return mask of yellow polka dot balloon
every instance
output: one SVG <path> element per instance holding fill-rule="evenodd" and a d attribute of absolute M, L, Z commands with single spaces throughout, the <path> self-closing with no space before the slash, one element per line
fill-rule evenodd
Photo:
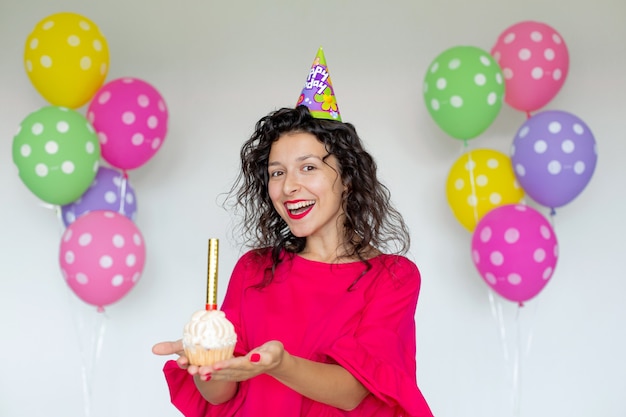
<path fill-rule="evenodd" d="M 39 93 L 51 104 L 75 109 L 87 103 L 102 85 L 109 70 L 109 54 L 107 42 L 97 26 L 89 19 L 78 14 L 67 12 L 63 12 L 48 16 L 39 22 L 26 40 L 24 54 L 24 65 L 31 82 Z"/>
<path fill-rule="evenodd" d="M 524 191 L 517 183 L 510 158 L 506 155 L 498 151 L 487 149 L 479 149 L 464 153 L 457 160 L 450 169 L 446 185 L 446 194 L 449 205 L 458 221 L 467 229 L 472 232 L 482 217 L 494 208 L 507 204 L 519 203 L 524 197 Z"/>

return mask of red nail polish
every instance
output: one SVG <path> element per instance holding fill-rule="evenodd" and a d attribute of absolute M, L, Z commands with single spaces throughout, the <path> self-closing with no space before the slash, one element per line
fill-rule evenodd
<path fill-rule="evenodd" d="M 210 372 L 208 375 L 207 373 L 204 377 L 205 382 L 206 381 L 210 381 L 212 376 L 211 376 Z"/>
<path fill-rule="evenodd" d="M 260 361 L 260 354 L 258 353 L 253 353 L 250 357 L 250 362 L 255 362 L 255 363 Z"/>

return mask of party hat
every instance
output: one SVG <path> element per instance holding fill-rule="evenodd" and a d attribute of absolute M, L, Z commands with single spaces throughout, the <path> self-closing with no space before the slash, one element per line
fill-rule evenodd
<path fill-rule="evenodd" d="M 304 105 L 308 107 L 312 116 L 316 118 L 341 121 L 341 117 L 338 108 L 331 80 L 323 51 L 320 47 L 317 52 L 305 84 L 298 100 L 297 105 Z"/>

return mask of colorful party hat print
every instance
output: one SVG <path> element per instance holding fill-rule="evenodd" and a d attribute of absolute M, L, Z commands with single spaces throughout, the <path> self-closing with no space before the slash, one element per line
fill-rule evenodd
<path fill-rule="evenodd" d="M 331 80 L 322 47 L 320 47 L 314 60 L 305 84 L 298 100 L 297 105 L 304 105 L 308 107 L 313 117 L 321 119 L 325 119 L 341 121 L 341 117 L 338 108 Z"/>

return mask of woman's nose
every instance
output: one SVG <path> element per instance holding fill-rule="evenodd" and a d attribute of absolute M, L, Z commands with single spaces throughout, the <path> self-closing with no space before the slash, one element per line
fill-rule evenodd
<path fill-rule="evenodd" d="M 285 180 L 283 184 L 283 192 L 287 195 L 293 194 L 295 192 L 299 189 L 300 185 L 298 179 L 295 175 L 287 173 L 286 175 L 285 173 Z"/>

